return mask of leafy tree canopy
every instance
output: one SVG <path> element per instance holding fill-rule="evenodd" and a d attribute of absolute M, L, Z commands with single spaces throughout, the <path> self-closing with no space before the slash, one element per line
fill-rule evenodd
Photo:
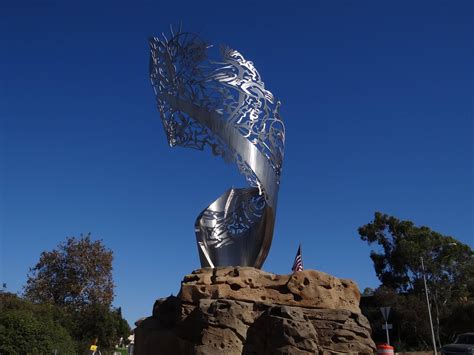
<path fill-rule="evenodd" d="M 108 249 L 99 241 L 92 241 L 90 234 L 78 238 L 72 237 L 67 238 L 66 242 L 62 243 L 55 249 L 51 251 L 46 251 L 41 254 L 39 262 L 30 271 L 25 289 L 25 296 L 33 302 L 44 303 L 50 303 L 60 306 L 66 306 L 73 309 L 78 309 L 91 304 L 98 304 L 110 306 L 113 300 L 113 292 L 114 286 L 112 276 L 112 264 L 113 256 L 112 251 Z"/>
<path fill-rule="evenodd" d="M 358 231 L 361 239 L 371 244 L 375 243 L 379 246 L 378 250 L 372 250 L 371 255 L 377 276 L 383 285 L 401 291 L 412 291 L 423 287 L 421 282 L 423 274 L 421 264 L 421 257 L 424 261 L 426 275 L 430 284 L 442 285 L 448 287 L 459 299 L 473 293 L 474 265 L 474 254 L 471 248 L 450 236 L 444 236 L 424 226 L 420 227 L 415 226 L 413 222 L 400 220 L 391 216 L 377 212 L 373 222 L 360 227 Z"/>
<path fill-rule="evenodd" d="M 361 239 L 376 247 L 370 254 L 376 274 L 382 284 L 372 296 L 368 293 L 364 295 L 372 298 L 371 304 L 366 304 L 363 311 L 370 321 L 375 332 L 375 337 L 379 340 L 383 340 L 384 335 L 381 331 L 382 318 L 379 310 L 380 306 L 392 306 L 391 320 L 394 324 L 393 334 L 397 339 L 399 349 L 425 349 L 429 347 L 425 340 L 431 337 L 423 277 L 427 279 L 428 292 L 438 346 L 450 340 L 459 332 L 471 330 L 474 318 L 474 252 L 470 247 L 450 236 L 445 236 L 424 226 L 415 226 L 413 222 L 400 220 L 395 217 L 377 212 L 373 221 L 359 228 L 358 231 Z M 424 272 L 421 262 L 423 258 Z"/>
<path fill-rule="evenodd" d="M 127 322 L 122 316 L 120 308 L 115 309 L 111 306 L 114 294 L 114 287 L 112 272 L 113 253 L 99 241 L 92 241 L 90 233 L 79 238 L 69 237 L 54 250 L 41 253 L 39 262 L 30 270 L 24 294 L 27 299 L 38 305 L 55 307 L 62 312 L 61 318 L 69 333 L 76 342 L 77 346 L 75 352 L 81 353 L 90 346 L 92 341 L 96 339 L 101 350 L 112 349 L 121 337 L 126 339 L 131 332 Z"/>
<path fill-rule="evenodd" d="M 82 350 L 89 347 L 93 339 L 98 339 L 98 344 L 100 349 L 113 349 L 118 342 L 120 338 L 127 339 L 131 332 L 130 328 L 127 322 L 122 316 L 120 308 L 112 309 L 103 305 L 96 304 L 90 306 L 74 315 L 75 323 L 72 332 L 75 338 L 79 340 Z"/>
<path fill-rule="evenodd" d="M 74 352 L 76 344 L 69 334 L 63 323 L 63 316 L 61 311 L 54 306 L 33 304 L 20 298 L 13 294 L 7 293 L 0 293 L 0 353 L 11 354 L 51 354 L 55 349 L 60 353 L 66 354 Z"/>

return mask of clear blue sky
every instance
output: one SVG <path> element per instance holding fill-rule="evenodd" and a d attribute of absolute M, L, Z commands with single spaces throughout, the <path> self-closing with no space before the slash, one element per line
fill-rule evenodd
<path fill-rule="evenodd" d="M 357 281 L 361 289 L 378 285 L 369 256 L 370 248 L 358 238 L 357 227 L 370 221 L 377 210 L 430 227 L 473 246 L 473 3 L 469 1 L 267 1 L 236 2 L 172 1 L 162 2 L 0 1 L 0 97 L 1 279 L 13 293 L 21 290 L 29 268 L 36 263 L 42 250 L 50 250 L 67 237 L 89 232 L 114 251 L 115 303 L 130 322 L 150 314 L 154 300 L 178 291 L 181 278 L 199 266 L 193 226 L 197 214 L 231 185 L 247 186 L 234 167 L 212 157 L 210 153 L 168 147 L 148 77 L 148 37 L 182 21 L 186 30 L 198 32 L 212 44 L 226 43 L 254 61 L 269 89 L 280 98 L 288 135 L 274 241 L 264 269 L 277 273 L 289 273 L 298 244 L 302 242 L 305 268 L 312 268 Z"/>

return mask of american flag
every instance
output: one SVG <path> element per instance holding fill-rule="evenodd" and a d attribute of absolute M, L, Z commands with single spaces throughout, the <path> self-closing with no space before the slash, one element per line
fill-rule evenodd
<path fill-rule="evenodd" d="M 294 272 L 299 271 L 303 271 L 303 265 L 301 249 L 301 245 L 300 243 L 292 268 L 293 273 Z"/>

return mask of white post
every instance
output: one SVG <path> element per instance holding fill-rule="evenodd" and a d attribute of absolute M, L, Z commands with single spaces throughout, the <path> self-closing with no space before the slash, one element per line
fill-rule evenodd
<path fill-rule="evenodd" d="M 390 345 L 389 332 L 387 321 L 386 319 L 385 324 L 386 330 L 387 344 Z"/>
<path fill-rule="evenodd" d="M 429 300 L 428 291 L 426 280 L 426 276 L 424 266 L 423 257 L 419 257 L 421 258 L 421 264 L 423 273 L 423 277 L 425 290 L 427 304 L 429 317 L 431 329 L 433 345 L 434 355 L 437 355 L 436 344 L 434 330 L 432 318 L 431 313 L 431 309 Z"/>

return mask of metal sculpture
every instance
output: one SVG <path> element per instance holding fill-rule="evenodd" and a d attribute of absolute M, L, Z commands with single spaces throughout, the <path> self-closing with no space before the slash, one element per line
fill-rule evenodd
<path fill-rule="evenodd" d="M 172 28 L 169 40 L 164 34 L 162 38 L 154 37 L 150 39 L 150 76 L 157 100 L 157 104 L 170 147 L 179 146 L 202 150 L 208 145 L 214 155 L 220 156 L 229 162 L 234 162 L 251 187 L 238 189 L 232 187 L 200 213 L 196 220 L 195 228 L 201 265 L 209 267 L 235 265 L 261 267 L 267 256 L 272 240 L 284 149 L 285 129 L 279 113 L 280 102 L 276 100 L 270 91 L 266 90 L 263 82 L 252 62 L 247 60 L 237 51 L 225 46 L 220 47 L 220 60 L 209 60 L 209 55 L 214 49 L 195 34 L 179 31 L 175 34 Z"/>

